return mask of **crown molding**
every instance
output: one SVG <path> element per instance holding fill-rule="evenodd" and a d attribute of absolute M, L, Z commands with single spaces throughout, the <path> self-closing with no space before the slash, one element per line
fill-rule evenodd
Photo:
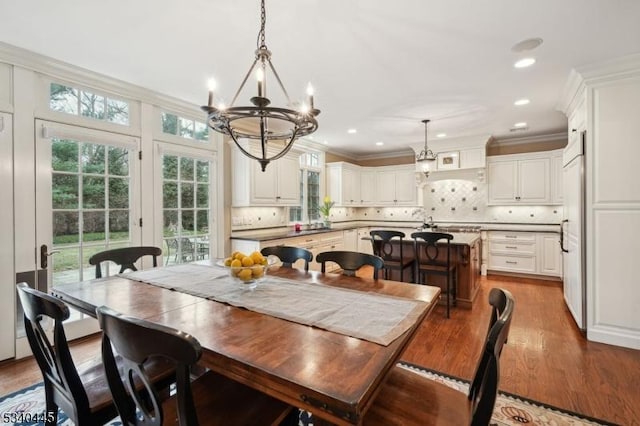
<path fill-rule="evenodd" d="M 499 139 L 494 138 L 489 142 L 491 146 L 506 146 L 519 145 L 529 143 L 545 142 L 562 141 L 567 141 L 567 132 L 556 132 L 558 133 L 545 134 L 515 138 L 511 138 Z"/>
<path fill-rule="evenodd" d="M 199 106 L 183 100 L 156 92 L 118 79 L 83 68 L 15 46 L 0 41 L 0 61 L 65 81 L 72 82 L 116 94 L 124 98 L 139 101 L 167 109 L 173 112 L 191 115 L 204 115 Z"/>
<path fill-rule="evenodd" d="M 391 158 L 405 157 L 410 156 L 415 157 L 415 152 L 409 147 L 406 148 L 408 149 L 389 152 L 378 153 L 374 154 L 369 154 L 356 157 L 359 160 L 371 160 Z"/>

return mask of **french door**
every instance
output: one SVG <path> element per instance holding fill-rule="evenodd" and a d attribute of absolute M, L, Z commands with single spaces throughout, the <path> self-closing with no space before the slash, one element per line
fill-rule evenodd
<path fill-rule="evenodd" d="M 0 234 L 2 238 L 0 244 L 0 361 L 6 359 L 14 357 L 15 351 L 15 327 L 13 327 L 15 315 L 14 307 L 16 290 L 14 284 L 15 280 L 13 260 L 14 256 L 13 249 L 13 194 L 12 173 L 13 167 L 12 132 L 12 115 L 0 112 L 0 179 L 1 183 L 0 188 Z"/>
<path fill-rule="evenodd" d="M 39 281 L 38 288 L 49 288 L 58 284 L 81 281 L 95 278 L 95 267 L 88 264 L 88 260 L 92 255 L 103 250 L 141 244 L 139 221 L 140 191 L 138 173 L 139 138 L 38 120 L 36 124 L 36 232 L 39 279 L 46 277 L 47 287 Z M 81 335 L 95 330 L 96 324 L 77 311 L 73 313 L 66 327 L 73 334 Z M 105 264 L 103 268 L 103 275 L 113 275 L 119 271 L 113 264 Z"/>

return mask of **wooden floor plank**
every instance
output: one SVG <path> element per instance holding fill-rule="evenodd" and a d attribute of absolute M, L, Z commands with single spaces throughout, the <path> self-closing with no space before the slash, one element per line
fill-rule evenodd
<path fill-rule="evenodd" d="M 491 276 L 483 279 L 476 303 L 471 310 L 454 308 L 448 321 L 444 316 L 444 306 L 439 306 L 421 327 L 416 337 L 403 356 L 403 360 L 468 380 L 472 377 L 485 335 L 489 317 L 487 298 L 490 288 L 500 287 L 511 291 L 517 302 L 509 338 L 502 357 L 500 389 L 555 406 L 624 425 L 640 424 L 640 351 L 586 341 L 575 325 L 564 303 L 560 284 L 508 277 Z M 0 362 L 0 396 L 43 380 L 33 359 Z M 73 357 L 78 363 L 99 355 L 99 338 L 94 336 L 72 343 Z"/>

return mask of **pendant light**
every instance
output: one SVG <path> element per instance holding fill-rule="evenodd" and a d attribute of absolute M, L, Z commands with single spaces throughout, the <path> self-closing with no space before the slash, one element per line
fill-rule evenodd
<path fill-rule="evenodd" d="M 428 134 L 428 123 L 430 122 L 429 118 L 421 121 L 425 124 L 425 141 L 424 148 L 416 157 L 416 170 L 419 172 L 424 173 L 425 177 L 428 177 L 430 171 L 434 170 L 435 162 L 437 158 L 437 154 L 434 154 L 428 147 Z"/>

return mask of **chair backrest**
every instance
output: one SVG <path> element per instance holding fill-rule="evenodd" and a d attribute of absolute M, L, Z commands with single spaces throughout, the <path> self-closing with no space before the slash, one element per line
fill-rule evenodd
<path fill-rule="evenodd" d="M 453 238 L 452 234 L 433 232 L 416 232 L 411 234 L 415 244 L 414 249 L 418 264 L 443 265 L 449 266 L 450 262 L 450 242 Z M 445 243 L 446 251 L 446 255 L 444 258 L 440 255 L 442 247 L 438 245 Z"/>
<path fill-rule="evenodd" d="M 310 251 L 303 248 L 287 246 L 274 246 L 272 247 L 266 247 L 261 250 L 262 255 L 266 256 L 271 255 L 277 256 L 283 263 L 284 267 L 292 268 L 292 264 L 300 259 L 304 259 L 305 263 L 304 267 L 305 271 L 309 271 L 309 264 L 313 259 L 313 255 Z"/>
<path fill-rule="evenodd" d="M 392 260 L 403 259 L 403 246 L 402 242 L 406 235 L 403 232 L 390 230 L 375 230 L 369 232 L 372 240 L 373 253 L 385 260 Z M 394 248 L 396 245 L 391 243 L 392 238 L 398 243 L 399 248 L 394 252 Z"/>
<path fill-rule="evenodd" d="M 515 302 L 510 292 L 496 287 L 490 290 L 489 301 L 493 309 L 489 329 L 481 357 L 476 369 L 475 375 L 469 389 L 468 397 L 471 402 L 472 412 L 472 425 L 488 425 L 494 408 L 497 395 L 500 371 L 500 356 L 508 335 L 513 314 Z"/>
<path fill-rule="evenodd" d="M 68 307 L 61 301 L 52 296 L 32 288 L 25 283 L 18 283 L 17 287 L 18 295 L 23 309 L 25 329 L 29 344 L 34 356 L 43 375 L 46 387 L 51 389 L 51 399 L 76 423 L 82 423 L 89 420 L 91 414 L 88 397 L 81 381 L 70 352 L 63 325 L 63 321 L 69 318 L 70 313 Z M 48 318 L 53 320 L 53 343 L 49 340 L 40 322 Z"/>
<path fill-rule="evenodd" d="M 162 251 L 160 248 L 151 246 L 139 246 L 135 247 L 128 247 L 108 250 L 97 253 L 89 258 L 89 263 L 96 266 L 95 274 L 96 278 L 102 278 L 101 262 L 107 261 L 111 261 L 121 266 L 119 273 L 121 273 L 128 269 L 135 271 L 137 270 L 134 264 L 139 258 L 148 255 L 153 256 L 153 267 L 157 267 L 157 257 L 162 255 Z"/>
<path fill-rule="evenodd" d="M 152 357 L 163 357 L 175 363 L 176 371 L 176 399 L 179 424 L 183 426 L 198 424 L 197 416 L 190 385 L 190 369 L 200 358 L 202 350 L 198 341 L 191 335 L 168 327 L 142 320 L 125 316 L 105 306 L 97 308 L 98 321 L 103 332 L 102 347 L 102 354 L 105 371 L 113 399 L 123 423 L 129 425 L 162 426 L 163 420 L 162 401 L 153 386 L 143 367 L 143 362 Z M 124 359 L 122 363 L 124 370 L 122 374 L 118 369 L 113 350 Z M 136 380 L 141 381 L 144 386 L 136 391 Z"/>
<path fill-rule="evenodd" d="M 326 262 L 330 261 L 338 264 L 343 271 L 343 275 L 355 276 L 356 271 L 363 266 L 368 265 L 374 267 L 374 273 L 373 278 L 377 280 L 379 270 L 384 267 L 384 262 L 382 258 L 378 256 L 365 253 L 346 251 L 329 251 L 320 253 L 316 257 L 316 261 L 321 263 L 321 272 L 325 274 L 326 268 Z"/>

